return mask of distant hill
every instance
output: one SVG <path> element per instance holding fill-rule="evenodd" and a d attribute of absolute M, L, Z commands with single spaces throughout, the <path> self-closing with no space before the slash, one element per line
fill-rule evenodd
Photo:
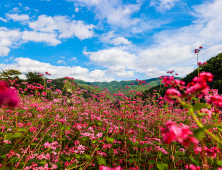
<path fill-rule="evenodd" d="M 151 87 L 156 86 L 160 84 L 160 82 L 159 78 L 153 78 L 145 80 L 146 83 L 148 83 L 150 84 L 145 86 L 141 85 L 137 87 L 138 82 L 134 80 L 123 81 L 117 82 L 119 81 L 103 82 L 86 82 L 82 80 L 75 80 L 76 83 L 80 85 L 89 85 L 98 86 L 100 90 L 103 90 L 104 88 L 108 89 L 111 94 L 118 93 L 118 91 L 124 91 L 126 94 L 129 91 L 133 90 L 137 90 L 138 87 L 138 91 L 143 91 Z M 128 89 L 126 89 L 127 86 L 131 87 Z M 133 83 L 136 85 L 131 85 L 131 83 Z M 123 90 L 124 89 L 126 90 Z"/>
<path fill-rule="evenodd" d="M 123 81 L 117 82 L 119 81 L 103 82 L 87 82 L 82 80 L 76 79 L 73 81 L 81 88 L 90 91 L 94 91 L 95 89 L 93 86 L 99 87 L 96 92 L 100 92 L 104 90 L 104 88 L 108 89 L 111 94 L 117 93 L 121 91 L 122 93 L 126 93 L 126 96 L 129 96 L 129 94 L 127 94 L 127 92 L 133 90 L 137 90 L 141 92 L 146 90 L 149 88 L 156 86 L 160 84 L 160 82 L 159 78 L 153 78 L 145 80 L 146 83 L 148 83 L 150 84 L 145 86 L 141 85 L 137 86 L 138 82 L 134 80 Z M 58 79 L 53 79 L 52 84 L 56 86 L 54 87 L 62 90 L 64 86 L 63 80 L 64 82 L 65 78 L 60 78 Z M 127 86 L 131 88 L 127 89 L 126 88 Z M 131 83 L 134 83 L 134 85 L 131 85 Z"/>

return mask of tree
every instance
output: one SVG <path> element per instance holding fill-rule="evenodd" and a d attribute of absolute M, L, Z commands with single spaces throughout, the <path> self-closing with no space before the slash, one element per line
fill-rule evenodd
<path fill-rule="evenodd" d="M 5 69 L 7 70 L 2 70 L 0 73 L 0 79 L 7 80 L 9 79 L 14 80 L 15 79 L 19 79 L 19 75 L 23 74 L 20 72 L 20 71 L 12 69 Z"/>
<path fill-rule="evenodd" d="M 43 82 L 43 78 L 37 74 L 41 74 L 38 72 L 29 72 L 25 74 L 27 79 L 26 81 L 30 84 L 34 83 L 38 83 L 42 84 Z"/>

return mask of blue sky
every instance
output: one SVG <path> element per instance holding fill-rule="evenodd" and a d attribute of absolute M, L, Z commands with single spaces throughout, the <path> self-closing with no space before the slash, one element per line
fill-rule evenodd
<path fill-rule="evenodd" d="M 222 51 L 222 15 L 221 10 L 222 4 L 222 0 L 30 0 L 2 0 L 0 4 L 0 70 L 7 69 L 15 69 L 25 73 L 29 71 L 37 71 L 41 73 L 48 71 L 52 75 L 51 78 L 59 78 L 68 76 L 87 81 L 101 81 L 147 79 L 164 75 L 173 70 L 182 77 L 194 70 L 197 64 L 194 49 L 203 46 L 199 56 L 199 61 L 203 62 L 210 58 L 215 56 Z"/>

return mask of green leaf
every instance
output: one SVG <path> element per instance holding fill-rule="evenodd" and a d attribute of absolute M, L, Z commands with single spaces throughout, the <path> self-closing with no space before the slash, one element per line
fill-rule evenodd
<path fill-rule="evenodd" d="M 20 132 L 15 132 L 17 133 L 13 134 L 13 138 L 21 137 L 23 134 Z"/>
<path fill-rule="evenodd" d="M 99 165 L 106 165 L 106 160 L 100 156 L 98 156 L 97 159 Z"/>
<path fill-rule="evenodd" d="M 217 129 L 221 132 L 222 132 L 222 128 L 218 128 L 217 126 Z"/>
<path fill-rule="evenodd" d="M 11 133 L 4 135 L 4 140 L 6 140 L 10 141 L 10 140 L 13 136 L 13 134 Z"/>
<path fill-rule="evenodd" d="M 106 140 L 111 143 L 113 143 L 114 142 L 114 138 L 112 138 L 106 137 Z"/>
<path fill-rule="evenodd" d="M 219 166 L 222 166 L 222 160 L 220 160 L 216 162 Z"/>
<path fill-rule="evenodd" d="M 184 102 L 180 104 L 184 109 L 188 109 L 190 105 Z"/>
<path fill-rule="evenodd" d="M 7 156 L 5 155 L 1 155 L 0 158 L 5 158 Z"/>
<path fill-rule="evenodd" d="M 135 160 L 134 159 L 130 159 L 128 160 L 130 164 L 134 163 Z"/>
<path fill-rule="evenodd" d="M 89 155 L 84 155 L 85 159 L 90 159 L 93 158 Z"/>
<path fill-rule="evenodd" d="M 150 164 L 154 164 L 157 163 L 153 160 L 151 160 L 147 163 Z"/>
<path fill-rule="evenodd" d="M 203 128 L 200 128 L 193 130 L 194 137 L 195 137 L 200 141 L 204 136 L 204 129 Z"/>
<path fill-rule="evenodd" d="M 193 163 L 195 163 L 198 167 L 199 165 L 199 163 L 191 156 L 189 156 L 189 157 Z"/>
<path fill-rule="evenodd" d="M 201 110 L 203 108 L 208 108 L 210 105 L 209 104 L 197 103 L 193 106 L 193 110 L 194 112 L 197 111 Z"/>
<path fill-rule="evenodd" d="M 168 164 L 160 162 L 157 163 L 157 167 L 159 170 L 163 170 L 168 169 Z"/>
<path fill-rule="evenodd" d="M 26 131 L 26 129 L 24 128 L 18 128 L 17 131 Z"/>
<path fill-rule="evenodd" d="M 19 160 L 18 157 L 14 157 L 10 159 L 8 163 L 15 163 Z"/>
<path fill-rule="evenodd" d="M 0 169 L 1 170 L 11 170 L 11 168 L 10 167 L 2 166 Z"/>

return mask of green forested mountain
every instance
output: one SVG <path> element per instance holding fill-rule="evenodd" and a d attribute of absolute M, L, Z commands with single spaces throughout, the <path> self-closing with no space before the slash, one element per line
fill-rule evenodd
<path fill-rule="evenodd" d="M 222 53 L 219 53 L 217 56 L 213 57 L 206 61 L 207 63 L 207 65 L 203 65 L 199 67 L 199 72 L 210 72 L 214 75 L 213 82 L 211 82 L 207 85 L 209 85 L 211 89 L 218 89 L 218 93 L 221 94 L 222 94 Z M 194 77 L 198 75 L 198 71 L 196 68 L 194 71 L 189 74 L 184 78 L 182 80 L 186 82 L 186 85 L 189 81 L 190 83 Z"/>
<path fill-rule="evenodd" d="M 156 86 L 160 84 L 160 82 L 159 78 L 153 78 L 145 80 L 146 83 L 149 83 L 149 85 L 144 85 L 146 86 L 141 85 L 137 86 L 138 82 L 134 80 L 124 81 L 119 81 L 121 82 L 116 81 L 106 82 L 86 82 L 82 80 L 75 79 L 74 81 L 80 88 L 85 89 L 90 91 L 94 91 L 95 90 L 94 86 L 100 88 L 97 88 L 97 92 L 100 92 L 104 90 L 104 88 L 108 89 L 110 94 L 118 93 L 120 90 L 122 93 L 126 93 L 129 91 L 133 90 L 137 90 L 141 92 L 146 90 L 149 88 Z M 64 82 L 65 78 L 60 78 L 58 79 L 53 79 L 53 81 L 51 83 L 51 84 L 56 86 L 54 87 L 62 90 L 64 86 L 63 80 Z M 126 89 L 127 86 L 131 88 Z M 134 83 L 134 85 L 131 85 L 131 83 Z M 129 96 L 129 94 L 126 95 Z"/>
<path fill-rule="evenodd" d="M 204 72 L 211 72 L 214 76 L 214 78 L 212 82 L 208 83 L 211 89 L 218 89 L 218 93 L 221 94 L 222 94 L 222 53 L 219 53 L 217 56 L 213 57 L 206 61 L 207 63 L 207 65 L 205 65 L 199 66 L 199 73 Z M 162 85 L 157 85 L 159 86 L 152 87 L 149 91 L 145 91 L 144 93 L 145 97 L 149 92 L 150 94 L 154 93 L 158 93 L 162 96 L 164 96 L 165 93 L 168 88 Z M 181 79 L 185 82 L 187 86 L 187 83 L 192 81 L 195 76 L 198 76 L 198 69 L 195 69 L 194 71 L 185 76 L 185 77 Z M 157 91 L 154 91 L 155 90 Z"/>
<path fill-rule="evenodd" d="M 89 85 L 98 86 L 100 90 L 103 90 L 104 88 L 108 89 L 111 94 L 119 92 L 117 91 L 122 91 L 124 89 L 125 89 L 124 92 L 130 91 L 133 90 L 137 90 L 137 86 L 138 82 L 134 80 L 124 81 L 119 81 L 121 82 L 116 81 L 106 82 L 85 82 L 81 80 L 75 80 L 76 83 L 80 85 Z M 145 80 L 146 83 L 149 83 L 149 85 L 144 86 L 142 85 L 138 86 L 138 91 L 143 91 L 150 87 L 151 86 L 155 86 L 159 85 L 160 81 L 159 78 L 153 78 Z M 131 88 L 127 89 L 126 88 L 128 86 Z M 133 83 L 136 85 L 131 85 L 131 83 Z"/>

